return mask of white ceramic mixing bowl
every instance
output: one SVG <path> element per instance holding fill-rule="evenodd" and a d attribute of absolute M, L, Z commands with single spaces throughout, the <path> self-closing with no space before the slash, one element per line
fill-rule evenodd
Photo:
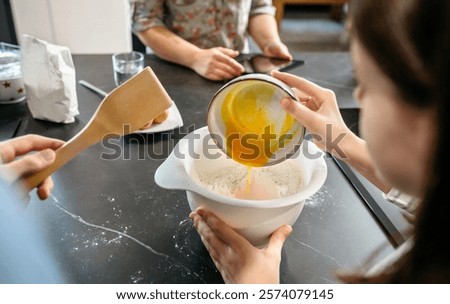
<path fill-rule="evenodd" d="M 305 200 L 318 191 L 324 183 L 327 175 L 327 168 L 323 153 L 311 142 L 304 141 L 298 152 L 290 158 L 297 163 L 302 172 L 303 186 L 297 193 L 283 198 L 268 200 L 249 200 L 239 199 L 220 194 L 209 189 L 199 181 L 197 172 L 207 170 L 212 171 L 231 166 L 242 166 L 225 155 L 215 144 L 208 131 L 207 127 L 203 127 L 189 134 L 180 141 L 169 156 L 157 170 L 155 174 L 155 181 L 161 188 L 186 190 L 188 200 L 191 210 L 203 206 L 214 213 L 254 245 L 259 246 L 266 244 L 271 234 L 279 227 L 284 224 L 293 225 L 299 216 L 303 208 Z"/>

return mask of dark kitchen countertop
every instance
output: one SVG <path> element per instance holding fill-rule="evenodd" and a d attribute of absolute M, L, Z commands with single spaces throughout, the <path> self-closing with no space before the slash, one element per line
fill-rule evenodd
<path fill-rule="evenodd" d="M 154 71 L 178 107 L 184 120 L 184 127 L 177 130 L 156 134 L 134 134 L 116 140 L 127 157 L 114 160 L 101 159 L 101 154 L 111 152 L 100 143 L 88 148 L 53 175 L 55 186 L 52 197 L 42 203 L 34 195 L 26 210 L 26 216 L 39 218 L 40 227 L 52 249 L 56 261 L 69 282 L 78 283 L 221 283 L 222 279 L 209 257 L 188 217 L 190 211 L 184 191 L 172 191 L 159 188 L 153 180 L 154 173 L 179 139 L 190 132 L 206 124 L 206 110 L 210 99 L 223 84 L 206 80 L 187 69 L 158 59 L 148 54 L 145 61 Z M 381 246 L 386 246 L 380 257 L 393 250 L 394 246 L 374 213 L 370 210 L 333 160 L 327 157 L 328 177 L 322 189 L 307 201 L 290 237 L 286 242 L 282 255 L 281 283 L 335 283 L 334 270 L 360 266 L 373 251 Z M 77 133 L 88 121 L 101 101 L 100 97 L 78 84 L 79 115 L 73 124 L 65 125 L 35 120 L 29 115 L 26 102 L 13 105 L 0 105 L 0 128 L 16 128 L 13 132 L 2 131 L 2 137 L 34 133 L 67 140 Z M 348 53 L 297 54 L 308 63 L 289 72 L 301 75 L 335 91 L 343 110 L 357 107 L 351 95 L 354 84 Z M 78 79 L 85 79 L 106 91 L 112 90 L 114 85 L 110 54 L 104 55 L 73 55 Z M 349 123 L 357 124 L 356 110 L 348 110 L 347 117 Z"/>

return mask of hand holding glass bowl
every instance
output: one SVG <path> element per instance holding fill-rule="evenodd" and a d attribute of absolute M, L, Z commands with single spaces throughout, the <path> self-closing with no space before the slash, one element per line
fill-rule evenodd
<path fill-rule="evenodd" d="M 302 125 L 280 107 L 280 100 L 286 97 L 298 100 L 291 88 L 274 77 L 264 74 L 255 73 L 237 77 L 223 86 L 213 97 L 208 108 L 207 123 L 209 131 L 213 136 L 218 147 L 232 159 L 242 164 L 254 167 L 270 166 L 284 161 L 292 156 L 300 146 L 303 140 L 305 130 Z"/>

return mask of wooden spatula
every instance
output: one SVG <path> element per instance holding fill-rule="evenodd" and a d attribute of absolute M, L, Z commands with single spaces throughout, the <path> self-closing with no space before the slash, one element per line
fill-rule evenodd
<path fill-rule="evenodd" d="M 148 66 L 146 68 L 114 90 L 104 98 L 91 119 L 83 129 L 56 151 L 56 157 L 55 161 L 52 165 L 32 176 L 25 179 L 25 190 L 29 191 L 41 183 L 47 177 L 68 162 L 83 150 L 100 141 L 106 136 L 114 134 L 125 135 L 130 133 L 138 129 L 161 114 L 172 105 L 172 101 L 154 73 Z"/>

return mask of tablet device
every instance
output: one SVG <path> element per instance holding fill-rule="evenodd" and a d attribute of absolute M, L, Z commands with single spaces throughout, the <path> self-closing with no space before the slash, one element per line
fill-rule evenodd
<path fill-rule="evenodd" d="M 305 62 L 301 60 L 294 59 L 290 61 L 285 59 L 270 57 L 260 54 L 241 54 L 235 59 L 244 66 L 246 74 L 251 73 L 261 73 L 270 74 L 271 70 L 286 71 L 295 67 L 303 65 Z"/>

